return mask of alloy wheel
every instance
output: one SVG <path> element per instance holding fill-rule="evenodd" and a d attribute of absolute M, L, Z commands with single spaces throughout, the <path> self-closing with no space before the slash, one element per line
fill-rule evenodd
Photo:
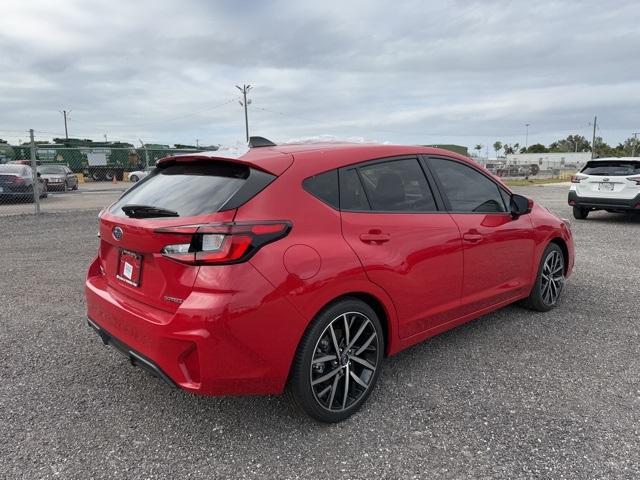
<path fill-rule="evenodd" d="M 380 344 L 377 332 L 371 320 L 365 315 L 359 312 L 347 312 L 333 319 L 324 330 L 315 346 L 309 374 L 314 397 L 321 407 L 331 412 L 341 412 L 355 404 L 369 389 L 373 381 L 378 362 Z"/>
<path fill-rule="evenodd" d="M 557 301 L 563 288 L 564 280 L 564 262 L 562 254 L 555 249 L 548 254 L 544 262 L 541 274 L 541 284 L 540 284 L 542 300 L 547 305 L 554 305 Z"/>

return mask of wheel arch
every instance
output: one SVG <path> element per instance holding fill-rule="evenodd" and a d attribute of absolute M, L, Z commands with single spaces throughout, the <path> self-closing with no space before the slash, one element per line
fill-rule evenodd
<path fill-rule="evenodd" d="M 355 299 L 361 301 L 374 310 L 380 320 L 383 331 L 383 336 L 385 356 L 388 355 L 393 346 L 393 337 L 395 330 L 391 323 L 393 318 L 389 308 L 382 299 L 370 292 L 360 291 L 349 291 L 341 294 L 324 303 L 323 305 L 319 307 L 311 317 L 305 329 L 305 333 L 309 329 L 313 322 L 322 312 L 339 302 L 348 299 Z"/>
<path fill-rule="evenodd" d="M 372 294 L 364 292 L 351 292 L 341 296 L 334 300 L 334 302 L 347 298 L 355 298 L 366 304 L 374 310 L 380 321 L 382 327 L 383 333 L 384 348 L 385 356 L 388 355 L 390 339 L 390 327 L 389 322 L 390 317 L 382 301 Z"/>
<path fill-rule="evenodd" d="M 551 244 L 552 243 L 558 245 L 561 250 L 563 255 L 564 265 L 565 274 L 567 273 L 569 266 L 569 252 L 568 247 L 564 239 L 560 237 L 554 237 L 547 243 Z"/>

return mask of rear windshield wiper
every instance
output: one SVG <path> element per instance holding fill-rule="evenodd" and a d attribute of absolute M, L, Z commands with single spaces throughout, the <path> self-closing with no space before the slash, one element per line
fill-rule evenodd
<path fill-rule="evenodd" d="M 127 204 L 121 207 L 122 211 L 130 218 L 143 218 L 166 217 L 177 217 L 179 216 L 178 212 L 148 205 Z"/>

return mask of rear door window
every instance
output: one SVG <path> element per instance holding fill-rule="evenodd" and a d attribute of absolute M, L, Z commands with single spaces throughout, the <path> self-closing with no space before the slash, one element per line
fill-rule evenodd
<path fill-rule="evenodd" d="M 597 176 L 623 176 L 640 174 L 640 161 L 606 160 L 608 161 L 589 161 L 583 169 L 581 173 Z"/>
<path fill-rule="evenodd" d="M 425 175 L 420 166 L 417 159 L 400 159 L 363 166 L 359 168 L 366 193 L 372 210 L 386 212 L 430 212 L 437 211 L 437 207 Z"/>
<path fill-rule="evenodd" d="M 122 216 L 131 216 L 130 205 L 145 207 L 137 212 L 143 212 L 144 218 L 170 216 L 186 217 L 214 213 L 219 211 L 236 207 L 234 197 L 242 197 L 245 202 L 270 182 L 275 177 L 264 172 L 252 169 L 246 166 L 220 162 L 179 163 L 160 168 L 130 189 L 111 209 L 111 213 Z M 249 186 L 255 191 L 247 192 L 244 186 Z"/>

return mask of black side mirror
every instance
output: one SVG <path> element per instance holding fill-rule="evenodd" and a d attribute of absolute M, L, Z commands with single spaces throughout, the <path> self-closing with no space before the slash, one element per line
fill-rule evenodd
<path fill-rule="evenodd" d="M 510 204 L 510 208 L 511 214 L 515 217 L 527 214 L 531 212 L 531 203 L 528 198 L 518 194 L 512 194 Z"/>

